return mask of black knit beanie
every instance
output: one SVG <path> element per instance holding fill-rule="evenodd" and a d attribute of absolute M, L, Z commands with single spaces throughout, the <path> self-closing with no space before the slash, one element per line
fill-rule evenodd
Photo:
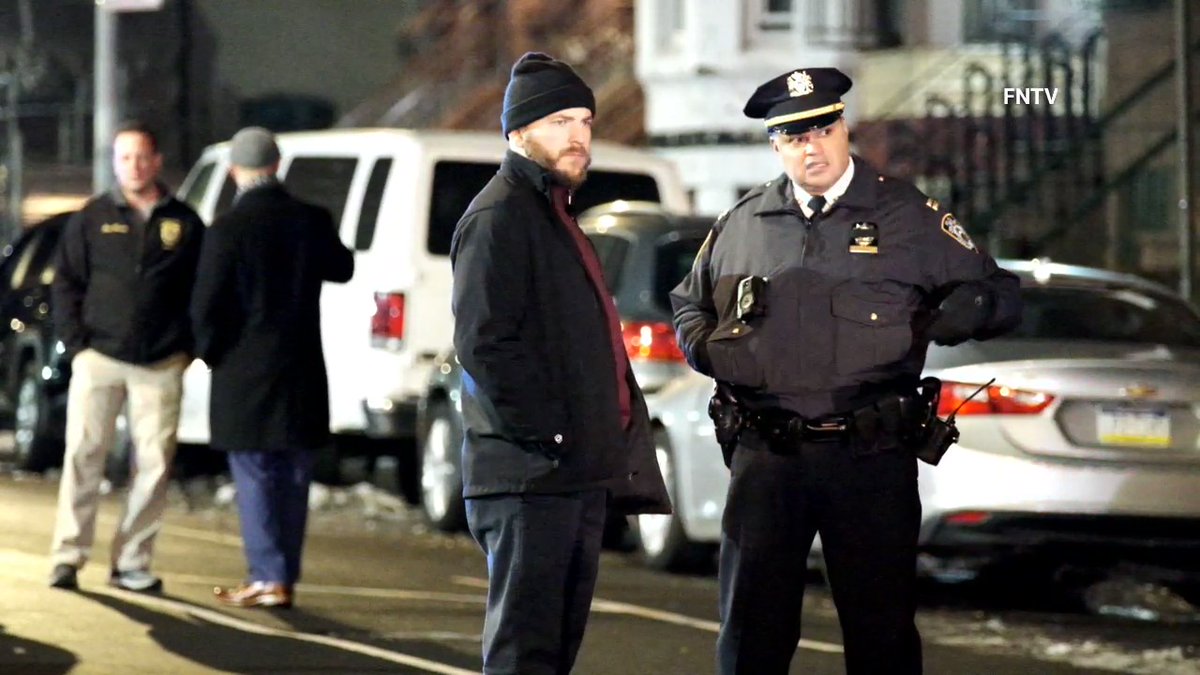
<path fill-rule="evenodd" d="M 501 119 L 503 136 L 507 137 L 509 132 L 523 127 L 535 121 L 560 110 L 579 107 L 587 108 L 595 115 L 595 99 L 592 91 L 569 65 L 543 53 L 529 52 L 519 58 L 512 68 L 511 77 L 506 89 Z"/>

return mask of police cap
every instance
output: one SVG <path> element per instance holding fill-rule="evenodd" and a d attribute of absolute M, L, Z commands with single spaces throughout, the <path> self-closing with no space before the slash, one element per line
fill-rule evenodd
<path fill-rule="evenodd" d="M 829 125 L 841 117 L 845 106 L 840 97 L 852 87 L 851 79 L 836 68 L 810 68 L 788 72 L 772 79 L 758 87 L 745 105 L 744 114 L 750 118 L 763 119 L 769 132 L 780 132 L 797 134 Z"/>

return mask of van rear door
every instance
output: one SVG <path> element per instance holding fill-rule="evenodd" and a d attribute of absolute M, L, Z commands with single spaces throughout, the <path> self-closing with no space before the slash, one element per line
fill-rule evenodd
<path fill-rule="evenodd" d="M 290 156 L 282 172 L 282 182 L 295 197 L 330 210 L 342 243 L 353 250 L 359 235 L 357 231 L 366 175 L 371 169 L 374 159 L 357 154 L 321 155 L 303 153 Z M 353 403 L 361 378 L 361 353 L 365 348 L 365 326 L 348 325 L 348 307 L 365 307 L 366 302 L 355 296 L 352 285 L 329 283 L 324 285 L 321 296 L 322 339 L 330 392 L 331 429 L 360 430 L 364 423 L 361 409 Z"/>

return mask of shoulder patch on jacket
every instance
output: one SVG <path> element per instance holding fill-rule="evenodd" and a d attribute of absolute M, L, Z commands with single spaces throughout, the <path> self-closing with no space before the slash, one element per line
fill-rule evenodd
<path fill-rule="evenodd" d="M 978 249 L 963 227 L 952 214 L 946 213 L 941 220 L 941 230 L 965 248 L 974 252 L 978 252 Z"/>

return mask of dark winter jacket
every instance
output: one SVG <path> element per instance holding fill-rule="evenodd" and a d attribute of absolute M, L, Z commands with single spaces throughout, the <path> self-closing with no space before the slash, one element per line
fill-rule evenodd
<path fill-rule="evenodd" d="M 264 451 L 318 448 L 329 441 L 328 386 L 322 348 L 320 322 L 320 294 L 323 281 L 345 282 L 351 278 L 354 266 L 353 254 L 341 243 L 328 210 L 294 199 L 281 185 L 273 184 L 252 189 L 239 196 L 232 209 L 214 221 L 205 241 L 191 310 L 197 338 L 197 355 L 212 368 L 210 411 L 211 444 L 218 449 Z"/>
<path fill-rule="evenodd" d="M 463 459 L 464 494 L 468 497 L 509 493 L 573 491 L 593 487 L 609 487 L 618 508 L 633 512 L 666 512 L 670 507 L 657 465 L 645 402 L 631 374 L 626 377 L 633 400 L 630 427 L 621 428 L 614 355 L 602 303 L 612 301 L 605 292 L 602 298 L 588 278 L 578 247 L 550 206 L 551 177 L 534 162 L 510 151 L 497 174 L 471 203 L 455 231 L 451 253 L 454 272 L 453 308 L 455 317 L 454 343 L 464 370 L 462 409 L 466 431 Z"/>
<path fill-rule="evenodd" d="M 204 232 L 203 222 L 193 210 L 163 189 L 164 195 L 143 224 L 133 213 L 118 189 L 94 196 L 67 224 L 60 241 L 52 292 L 56 332 L 71 355 L 89 347 L 113 358 L 130 363 L 149 364 L 182 352 L 190 354 L 194 343 L 187 313 Z"/>

